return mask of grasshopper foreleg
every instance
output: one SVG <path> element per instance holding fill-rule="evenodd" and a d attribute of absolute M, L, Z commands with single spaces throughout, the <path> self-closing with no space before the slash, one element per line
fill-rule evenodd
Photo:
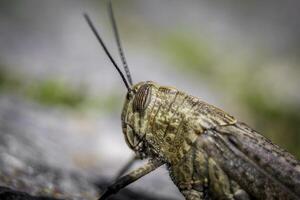
<path fill-rule="evenodd" d="M 129 170 L 134 163 L 135 162 L 139 159 L 138 158 L 137 156 L 134 156 L 126 163 L 127 164 L 123 166 L 119 171 L 115 177 L 114 181 L 115 180 L 116 182 L 118 178 L 119 178 Z"/>
<path fill-rule="evenodd" d="M 110 196 L 116 193 L 123 188 L 142 177 L 164 164 L 164 162 L 160 160 L 149 160 L 149 162 L 143 166 L 118 179 L 116 182 L 109 186 L 108 187 L 107 189 L 99 199 L 100 200 L 104 200 L 108 198 Z"/>

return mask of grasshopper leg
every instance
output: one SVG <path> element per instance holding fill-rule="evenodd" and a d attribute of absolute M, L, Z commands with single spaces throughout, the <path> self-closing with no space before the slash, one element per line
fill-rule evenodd
<path fill-rule="evenodd" d="M 177 186 L 185 198 L 187 200 L 206 200 L 211 199 L 208 194 L 208 189 L 209 184 L 208 179 L 208 166 L 207 155 L 200 149 L 194 148 L 186 154 L 180 162 L 175 165 L 169 167 L 171 177 L 173 181 Z"/>
<path fill-rule="evenodd" d="M 235 181 L 231 180 L 230 183 L 232 189 L 231 189 L 233 193 L 233 196 L 235 200 L 250 200 L 250 198 L 247 192 L 240 187 Z"/>
<path fill-rule="evenodd" d="M 115 181 L 120 177 L 126 172 L 129 170 L 129 169 L 134 163 L 138 158 L 137 156 L 133 156 L 126 164 L 126 165 L 123 166 L 119 171 L 115 177 L 114 181 L 115 179 Z"/>
<path fill-rule="evenodd" d="M 190 189 L 192 190 L 182 190 L 181 192 L 184 196 L 186 200 L 204 200 L 204 198 L 203 193 L 200 192 L 196 190 Z"/>
<path fill-rule="evenodd" d="M 160 160 L 149 160 L 149 162 L 143 166 L 118 179 L 116 182 L 109 186 L 108 187 L 107 189 L 102 195 L 99 199 L 100 200 L 104 200 L 108 198 L 110 196 L 116 193 L 123 188 L 142 177 L 164 164 L 164 162 Z"/>

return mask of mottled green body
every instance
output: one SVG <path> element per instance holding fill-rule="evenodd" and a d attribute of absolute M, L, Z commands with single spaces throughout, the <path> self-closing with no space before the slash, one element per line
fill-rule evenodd
<path fill-rule="evenodd" d="M 252 198 L 261 199 L 300 199 L 300 164 L 295 158 L 262 136 L 223 111 L 192 96 L 173 88 L 160 86 L 152 82 L 142 82 L 134 86 L 131 93 L 128 93 L 122 115 L 122 125 L 127 143 L 142 159 L 147 157 L 160 160 L 168 166 L 172 180 L 187 199 L 248 199 Z"/>
<path fill-rule="evenodd" d="M 142 87 L 149 87 L 151 90 L 146 98 L 150 98 L 147 103 L 147 107 L 140 112 L 134 111 L 135 101 L 126 102 L 122 117 L 124 133 L 133 132 L 129 134 L 133 134 L 139 142 L 141 137 L 150 145 L 153 151 L 170 164 L 175 164 L 188 152 L 198 136 L 202 134 L 204 130 L 219 126 L 233 124 L 237 121 L 233 117 L 225 113 L 221 110 L 198 99 L 185 93 L 169 87 L 162 87 L 152 82 L 147 82 L 147 84 L 141 83 L 132 88 L 138 92 L 138 89 Z M 130 146 L 135 146 L 135 144 L 129 143 Z M 125 138 L 130 140 L 131 136 Z"/>

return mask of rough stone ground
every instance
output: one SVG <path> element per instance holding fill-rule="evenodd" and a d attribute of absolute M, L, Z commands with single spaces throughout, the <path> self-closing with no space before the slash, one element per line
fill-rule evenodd
<path fill-rule="evenodd" d="M 41 106 L 29 102 L 16 95 L 6 94 L 1 94 L 0 97 L 0 199 L 12 199 L 10 200 L 22 199 L 97 199 L 99 192 L 107 186 L 108 180 L 104 177 L 100 176 L 92 178 L 90 174 L 85 172 L 78 167 L 72 166 L 72 162 L 68 158 L 72 153 L 72 148 L 67 146 L 63 150 L 64 139 L 63 131 L 67 133 L 70 131 L 64 126 L 55 125 L 54 121 L 59 121 L 63 122 L 62 119 L 52 119 L 52 117 L 59 115 L 51 113 Z M 130 189 L 125 189 L 111 199 L 156 199 L 145 192 L 133 191 Z"/>

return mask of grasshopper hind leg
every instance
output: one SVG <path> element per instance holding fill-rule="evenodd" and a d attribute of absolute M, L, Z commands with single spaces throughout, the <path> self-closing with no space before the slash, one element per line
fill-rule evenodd
<path fill-rule="evenodd" d="M 249 200 L 251 199 L 246 191 L 241 188 L 235 181 L 231 180 L 230 182 L 233 194 L 233 196 L 235 200 Z"/>
<path fill-rule="evenodd" d="M 250 199 L 248 195 L 237 183 L 230 179 L 229 179 L 227 175 L 217 163 L 211 158 L 207 154 L 201 147 L 201 146 L 196 143 L 194 147 L 184 156 L 180 162 L 175 165 L 169 166 L 170 171 L 170 175 L 174 183 L 176 184 L 180 191 L 187 200 L 209 200 L 213 199 L 228 200 L 248 200 Z"/>
<path fill-rule="evenodd" d="M 185 198 L 187 200 L 208 200 L 213 199 L 208 195 L 209 187 L 208 189 L 209 184 L 208 179 L 208 167 L 207 158 L 206 154 L 199 151 L 195 149 L 191 149 L 182 159 L 180 162 L 175 165 L 169 165 L 170 176 L 173 181 L 177 186 Z"/>
<path fill-rule="evenodd" d="M 206 199 L 204 200 L 208 199 L 204 197 L 202 193 L 196 190 L 191 189 L 189 190 L 182 190 L 181 192 L 185 198 L 187 200 L 201 200 L 204 199 L 202 200 Z"/>
<path fill-rule="evenodd" d="M 212 195 L 217 199 L 221 199 L 240 200 L 250 200 L 250 198 L 248 194 L 234 181 L 229 179 L 228 177 L 222 169 L 217 164 L 212 158 L 208 158 L 208 169 L 209 173 L 210 187 L 209 185 Z"/>

